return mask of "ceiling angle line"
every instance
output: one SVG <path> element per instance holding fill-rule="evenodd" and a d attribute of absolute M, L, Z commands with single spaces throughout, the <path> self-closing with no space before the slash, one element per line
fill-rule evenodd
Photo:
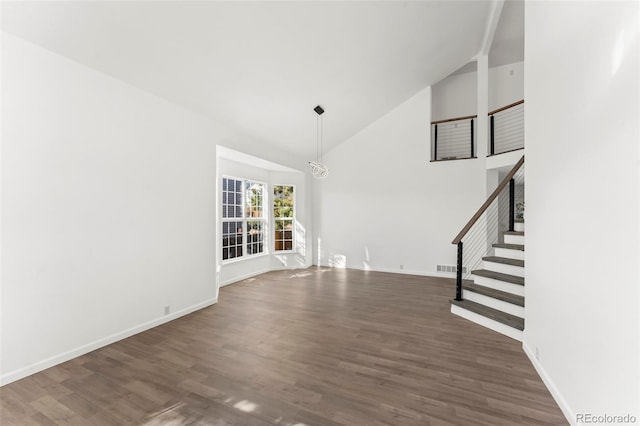
<path fill-rule="evenodd" d="M 502 11 L 505 1 L 506 0 L 494 0 L 492 3 L 492 7 L 489 16 L 486 27 L 482 45 L 479 52 L 473 59 L 476 60 L 482 56 L 488 55 L 492 44 Z"/>

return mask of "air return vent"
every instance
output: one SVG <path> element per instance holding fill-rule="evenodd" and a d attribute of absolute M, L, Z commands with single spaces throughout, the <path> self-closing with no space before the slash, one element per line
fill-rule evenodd
<path fill-rule="evenodd" d="M 436 265 L 436 268 L 437 272 L 457 273 L 457 266 L 453 265 Z M 463 274 L 467 272 L 467 268 L 463 266 L 462 270 Z"/>

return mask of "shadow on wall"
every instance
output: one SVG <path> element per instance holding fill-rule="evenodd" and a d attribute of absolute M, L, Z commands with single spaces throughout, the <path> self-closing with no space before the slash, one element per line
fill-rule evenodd
<path fill-rule="evenodd" d="M 332 267 L 330 268 L 346 269 L 347 261 L 346 255 L 333 253 L 329 253 L 326 257 L 327 261 L 327 266 Z M 325 253 L 323 252 L 322 241 L 321 237 L 317 237 L 317 265 L 323 265 L 322 261 L 325 257 Z"/>
<path fill-rule="evenodd" d="M 322 240 L 319 236 L 317 239 L 317 252 L 316 250 L 317 256 L 316 265 L 320 266 L 322 263 L 323 254 L 324 254 L 322 250 Z"/>
<path fill-rule="evenodd" d="M 344 269 L 346 268 L 346 261 L 347 259 L 345 255 L 337 254 L 330 254 L 328 258 L 328 266 L 335 268 Z"/>
<path fill-rule="evenodd" d="M 364 255 L 365 259 L 363 262 L 363 268 L 366 272 L 367 271 L 371 270 L 370 263 L 370 255 L 369 250 L 367 246 L 365 246 L 364 251 L 365 252 Z"/>
<path fill-rule="evenodd" d="M 302 268 L 306 267 L 305 260 L 304 256 L 299 253 L 290 253 L 286 254 L 278 254 L 273 256 L 280 264 L 284 268 L 294 267 L 297 268 Z"/>
<path fill-rule="evenodd" d="M 306 230 L 304 226 L 300 222 L 296 222 L 296 235 L 295 239 L 296 245 L 295 250 L 300 256 L 304 257 L 306 254 Z"/>
<path fill-rule="evenodd" d="M 620 31 L 616 40 L 615 47 L 612 52 L 611 65 L 611 77 L 614 77 L 617 73 L 629 50 L 629 47 L 633 46 L 634 42 L 638 36 L 638 30 L 636 26 L 636 29 L 629 34 L 623 29 Z"/>

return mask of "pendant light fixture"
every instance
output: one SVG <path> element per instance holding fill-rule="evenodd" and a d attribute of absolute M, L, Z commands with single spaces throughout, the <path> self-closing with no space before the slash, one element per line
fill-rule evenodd
<path fill-rule="evenodd" d="M 309 163 L 313 177 L 317 179 L 325 179 L 328 175 L 328 168 L 322 163 L 323 147 L 322 145 L 323 141 L 323 128 L 322 115 L 325 111 L 322 107 L 318 105 L 314 109 L 317 115 L 317 161 L 309 161 Z"/>

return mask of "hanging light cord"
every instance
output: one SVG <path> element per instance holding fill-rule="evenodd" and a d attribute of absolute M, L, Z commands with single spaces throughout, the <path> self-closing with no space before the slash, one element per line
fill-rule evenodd
<path fill-rule="evenodd" d="M 323 116 L 321 115 L 319 116 L 320 128 L 320 154 L 319 159 L 320 159 L 319 163 L 323 164 Z"/>
<path fill-rule="evenodd" d="M 320 132 L 321 124 L 320 126 L 321 115 L 317 115 L 317 131 L 316 156 L 316 160 L 319 164 L 320 162 Z"/>

